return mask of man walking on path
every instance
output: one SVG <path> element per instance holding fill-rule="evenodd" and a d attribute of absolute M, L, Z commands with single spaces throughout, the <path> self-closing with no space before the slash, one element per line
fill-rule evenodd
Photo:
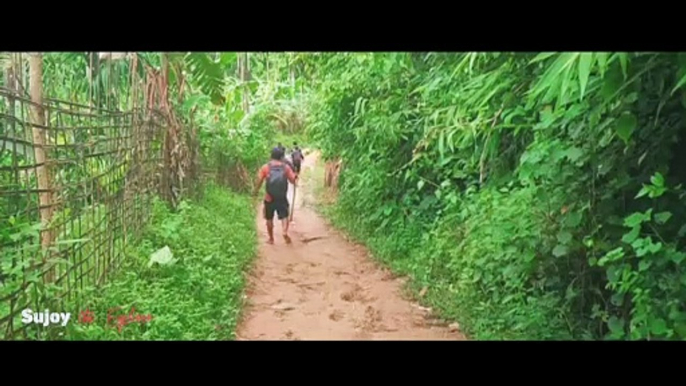
<path fill-rule="evenodd" d="M 289 220 L 288 222 L 289 210 L 289 203 L 287 198 L 288 186 L 288 181 L 295 186 L 297 180 L 297 176 L 293 171 L 291 167 L 284 162 L 284 152 L 278 147 L 272 150 L 270 162 L 262 166 L 258 174 L 258 180 L 253 195 L 257 195 L 264 181 L 267 180 L 266 185 L 266 192 L 264 200 L 264 208 L 263 212 L 266 220 L 269 237 L 268 244 L 274 244 L 273 229 L 273 220 L 275 211 L 282 223 L 283 236 L 286 243 L 290 244 L 291 240 L 288 234 Z"/>
<path fill-rule="evenodd" d="M 294 142 L 293 145 L 293 150 L 291 154 L 291 157 L 295 173 L 300 175 L 301 168 L 301 164 L 304 159 L 304 156 L 301 149 L 298 146 L 296 142 Z"/>

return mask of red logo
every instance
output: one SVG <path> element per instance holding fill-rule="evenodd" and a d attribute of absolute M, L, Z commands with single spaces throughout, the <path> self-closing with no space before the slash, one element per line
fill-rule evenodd
<path fill-rule="evenodd" d="M 116 315 L 113 314 L 114 311 L 119 311 L 122 307 L 116 307 L 116 308 L 108 310 L 107 321 L 107 326 L 112 326 L 116 325 L 119 332 L 121 332 L 124 326 L 133 323 L 143 323 L 148 322 L 152 320 L 152 315 L 148 314 L 146 315 L 136 314 L 133 306 L 128 314 L 124 314 Z"/>
<path fill-rule="evenodd" d="M 79 315 L 78 321 L 82 323 L 90 324 L 94 321 L 95 317 L 94 313 L 88 309 L 85 311 L 81 311 Z"/>

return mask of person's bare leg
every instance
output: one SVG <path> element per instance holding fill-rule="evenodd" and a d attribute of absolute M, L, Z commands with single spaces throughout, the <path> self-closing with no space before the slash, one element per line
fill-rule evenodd
<path fill-rule="evenodd" d="M 268 241 L 269 244 L 274 244 L 273 230 L 274 224 L 273 225 L 273 220 L 268 220 L 266 221 L 269 238 Z"/>
<path fill-rule="evenodd" d="M 282 220 L 282 222 L 283 236 L 286 243 L 289 244 L 291 243 L 291 239 L 289 235 L 288 234 L 289 222 L 288 218 L 286 218 Z"/>

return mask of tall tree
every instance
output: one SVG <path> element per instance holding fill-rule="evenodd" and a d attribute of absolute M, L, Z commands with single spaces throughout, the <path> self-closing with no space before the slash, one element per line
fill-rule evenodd
<path fill-rule="evenodd" d="M 244 113 L 249 113 L 249 107 L 250 91 L 248 86 L 248 82 L 250 81 L 249 57 L 247 52 L 238 54 L 238 66 L 239 78 L 241 82 L 243 94 L 242 97 L 242 103 Z"/>

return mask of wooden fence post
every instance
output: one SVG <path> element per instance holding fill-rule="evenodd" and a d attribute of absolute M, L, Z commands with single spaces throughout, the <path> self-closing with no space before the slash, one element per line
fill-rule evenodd
<path fill-rule="evenodd" d="M 43 106 L 43 87 L 42 83 L 43 61 L 42 53 L 32 53 L 29 58 L 30 75 L 29 84 L 30 97 L 33 103 L 31 106 L 31 123 L 34 125 L 32 130 L 33 134 L 33 138 L 35 161 L 37 165 L 36 169 L 37 183 L 39 191 L 40 216 L 43 227 L 41 234 L 41 244 L 44 254 L 43 261 L 45 261 L 54 238 L 54 232 L 49 228 L 53 213 L 52 186 L 50 182 L 49 167 L 49 160 L 45 151 L 46 137 L 44 126 L 46 126 L 45 117 L 45 112 Z M 46 281 L 50 283 L 54 281 L 54 267 L 47 272 Z"/>

